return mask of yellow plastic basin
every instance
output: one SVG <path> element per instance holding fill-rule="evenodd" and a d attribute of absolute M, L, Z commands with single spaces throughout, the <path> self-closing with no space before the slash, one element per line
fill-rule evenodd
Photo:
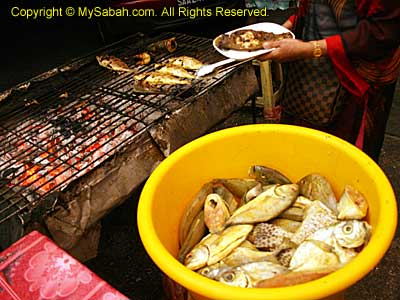
<path fill-rule="evenodd" d="M 160 270 L 172 279 L 189 290 L 195 299 L 243 300 L 284 300 L 323 299 L 339 293 L 352 285 L 362 278 L 377 265 L 389 247 L 395 232 L 397 220 L 396 199 L 390 183 L 380 167 L 370 158 L 354 146 L 334 136 L 318 131 L 301 127 L 277 124 L 259 124 L 242 126 L 223 130 L 204 136 L 185 145 L 173 153 L 160 164 L 151 175 L 145 185 L 138 204 L 138 225 L 140 236 L 147 252 Z M 188 269 L 176 259 L 178 251 L 178 228 L 184 208 L 204 183 L 216 178 L 246 177 L 249 166 L 259 164 L 277 169 L 295 181 L 312 172 L 317 172 L 327 177 L 338 197 L 345 184 L 351 184 L 362 192 L 368 200 L 369 206 L 368 220 L 373 228 L 371 240 L 358 256 L 343 268 L 320 279 L 303 284 L 281 288 L 243 288 L 231 287 L 204 277 Z"/>

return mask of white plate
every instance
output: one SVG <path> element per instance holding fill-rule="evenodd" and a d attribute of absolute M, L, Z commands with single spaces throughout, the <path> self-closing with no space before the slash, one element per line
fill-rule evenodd
<path fill-rule="evenodd" d="M 216 41 L 218 37 L 213 40 L 213 45 L 216 50 L 221 54 L 226 57 L 235 59 L 240 60 L 247 59 L 261 55 L 269 52 L 274 49 L 264 49 L 252 51 L 229 50 L 221 49 L 216 45 Z M 292 34 L 293 38 L 295 38 L 295 36 L 291 31 L 280 25 L 275 23 L 265 22 L 253 24 L 246 26 L 228 32 L 225 34 L 230 34 L 238 30 L 249 29 L 267 32 L 271 32 L 275 34 L 279 34 L 283 33 L 288 32 Z"/>

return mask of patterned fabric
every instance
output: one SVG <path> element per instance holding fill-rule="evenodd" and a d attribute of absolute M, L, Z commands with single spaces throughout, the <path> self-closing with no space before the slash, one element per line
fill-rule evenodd
<path fill-rule="evenodd" d="M 0 254 L 0 299 L 3 300 L 118 300 L 127 300 L 128 298 L 121 294 L 75 259 L 57 246 L 49 239 L 35 230 L 15 243 Z"/>
<path fill-rule="evenodd" d="M 345 94 L 337 77 L 329 57 L 322 57 L 317 59 L 311 59 L 296 61 L 289 63 L 286 68 L 285 92 L 283 96 L 281 105 L 285 112 L 296 116 L 306 121 L 316 125 L 323 126 L 329 125 L 336 117 L 343 105 Z M 355 19 L 351 16 L 355 13 L 354 2 L 349 0 L 341 5 L 333 4 L 340 8 L 341 13 L 337 15 L 330 6 L 328 0 L 311 0 L 308 4 L 308 10 L 304 18 L 304 22 L 302 28 L 302 39 L 306 41 L 313 40 L 319 40 L 327 36 L 340 33 L 340 28 L 348 28 L 356 26 Z"/>
<path fill-rule="evenodd" d="M 329 58 L 325 57 L 318 59 L 311 59 L 295 61 L 291 63 L 287 66 L 287 72 L 288 74 L 285 85 L 285 91 L 282 100 L 282 106 L 285 112 L 296 116 L 313 124 L 323 126 L 330 124 L 336 117 L 343 105 L 343 101 L 345 94 L 335 74 Z"/>

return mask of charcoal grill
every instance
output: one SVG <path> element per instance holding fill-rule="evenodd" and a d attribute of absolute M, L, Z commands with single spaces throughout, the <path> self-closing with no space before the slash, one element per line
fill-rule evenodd
<path fill-rule="evenodd" d="M 95 56 L 101 54 L 113 55 L 123 60 L 130 66 L 135 65 L 134 55 L 145 51 L 147 46 L 156 41 L 176 37 L 178 48 L 174 53 L 159 53 L 152 58 L 155 63 L 173 56 L 186 55 L 195 57 L 206 63 L 213 63 L 223 58 L 212 49 L 212 45 L 209 39 L 174 33 L 165 33 L 156 37 L 148 38 L 139 33 L 51 71 L 39 78 L 27 82 L 4 94 L 0 108 L 0 224 L 12 218 L 17 218 L 24 224 L 36 217 L 40 217 L 64 205 L 62 194 L 70 185 L 78 179 L 85 176 L 100 165 L 116 156 L 144 131 L 148 131 L 152 126 L 181 108 L 188 105 L 228 77 L 236 69 L 230 69 L 206 78 L 196 79 L 189 86 L 181 86 L 163 94 L 144 94 L 135 92 L 132 88 L 134 81 L 132 74 L 114 72 L 98 65 Z M 138 73 L 153 69 L 151 65 L 135 67 Z"/>

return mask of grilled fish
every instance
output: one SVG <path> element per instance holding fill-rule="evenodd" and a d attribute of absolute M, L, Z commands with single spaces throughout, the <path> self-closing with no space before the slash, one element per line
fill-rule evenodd
<path fill-rule="evenodd" d="M 172 65 L 181 67 L 188 70 L 196 70 L 200 69 L 203 65 L 203 63 L 199 60 L 195 58 L 188 56 L 178 56 L 180 57 L 175 57 L 169 58 L 166 62 L 166 64 L 172 64 Z"/>
<path fill-rule="evenodd" d="M 228 49 L 246 51 L 250 51 L 263 49 L 263 43 L 269 41 L 275 41 L 288 38 L 293 38 L 292 34 L 288 32 L 283 33 L 279 34 L 275 34 L 271 32 L 258 31 L 249 29 L 244 29 L 235 31 L 230 34 L 223 34 L 216 38 L 216 45 L 221 49 Z"/>
<path fill-rule="evenodd" d="M 157 72 L 164 74 L 172 75 L 177 77 L 182 78 L 194 79 L 195 77 L 194 75 L 189 72 L 184 68 L 183 67 L 171 64 L 170 65 L 166 65 L 161 67 L 158 69 L 157 68 Z"/>
<path fill-rule="evenodd" d="M 104 55 L 106 56 L 96 56 L 96 58 L 100 66 L 116 71 L 121 72 L 133 72 L 134 70 L 129 68 L 127 64 L 120 59 L 114 56 Z"/>
<path fill-rule="evenodd" d="M 190 81 L 173 76 L 168 74 L 164 74 L 159 72 L 145 72 L 147 73 L 143 73 L 136 75 L 134 75 L 134 79 L 142 83 L 142 84 L 155 85 L 183 85 L 190 84 Z"/>
<path fill-rule="evenodd" d="M 150 63 L 151 62 L 151 58 L 150 54 L 146 52 L 144 52 L 134 55 L 134 58 L 136 62 L 136 65 L 146 65 Z"/>

